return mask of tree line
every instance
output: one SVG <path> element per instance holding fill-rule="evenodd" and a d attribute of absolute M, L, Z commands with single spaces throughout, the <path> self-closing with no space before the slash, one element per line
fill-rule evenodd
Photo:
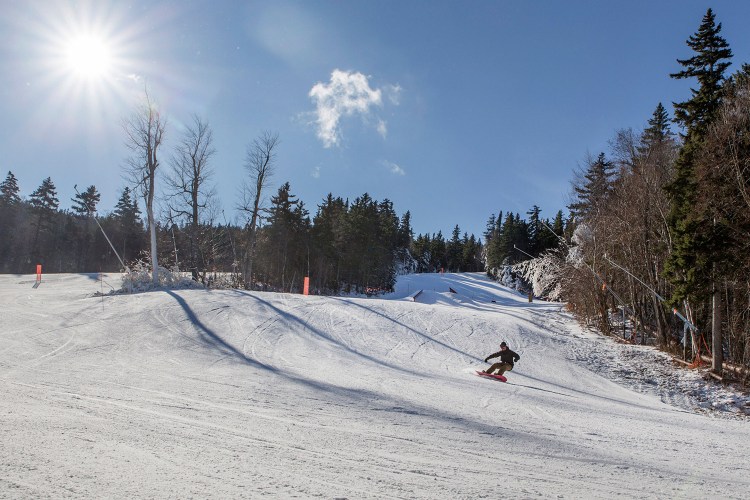
<path fill-rule="evenodd" d="M 185 169 L 176 169 L 180 183 L 171 178 L 164 183 L 174 188 L 163 199 L 161 215 L 156 223 L 157 260 L 164 267 L 181 269 L 203 284 L 210 284 L 215 273 L 231 273 L 233 287 L 300 292 L 304 276 L 309 276 L 312 290 L 318 293 L 374 293 L 391 290 L 399 272 L 488 272 L 497 276 L 499 270 L 558 245 L 558 238 L 543 229 L 548 226 L 563 235 L 562 210 L 553 221 L 540 219 L 540 208 L 533 206 L 528 223 L 517 214 L 492 216 L 484 241 L 455 227 L 448 239 L 440 232 L 414 235 L 410 211 L 399 216 L 390 200 L 375 201 L 367 192 L 351 201 L 329 194 L 311 215 L 304 202 L 295 196 L 288 181 L 278 188 L 266 207 L 245 194 L 239 206 L 247 215 L 244 225 L 217 222 L 210 198 L 198 195 L 205 187 L 193 194 L 181 188 L 193 184 L 186 178 Z M 94 184 L 76 194 L 69 209 L 62 208 L 53 179 L 47 178 L 27 197 L 23 197 L 15 175 L 10 171 L 0 186 L 0 251 L 0 273 L 31 273 L 38 263 L 48 272 L 115 272 L 140 259 L 150 261 L 150 237 L 135 187 L 124 187 L 115 208 L 102 214 L 99 209 L 100 194 Z M 268 153 L 269 137 L 275 149 L 278 139 L 265 134 L 253 143 Z M 199 119 L 194 130 L 211 131 Z M 258 214 L 255 231 L 251 231 L 254 210 Z"/>
<path fill-rule="evenodd" d="M 536 292 L 565 300 L 578 316 L 605 332 L 612 332 L 623 313 L 639 343 L 654 343 L 696 361 L 708 355 L 714 372 L 721 373 L 724 359 L 739 366 L 750 367 L 750 65 L 744 64 L 734 74 L 727 74 L 732 53 L 712 10 L 708 9 L 696 33 L 687 38 L 692 57 L 677 60 L 681 69 L 669 76 L 675 79 L 689 79 L 694 83 L 689 100 L 674 103 L 674 115 L 671 119 L 664 105 L 658 102 L 645 130 L 622 129 L 611 139 L 609 151 L 587 158 L 573 181 L 573 201 L 569 206 L 571 223 L 560 248 L 520 267 L 525 276 L 535 283 Z M 677 134 L 670 129 L 670 122 L 679 126 Z"/>
<path fill-rule="evenodd" d="M 195 280 L 209 285 L 218 273 L 231 273 L 233 287 L 301 292 L 304 277 L 309 276 L 312 290 L 318 293 L 376 293 L 391 290 L 399 272 L 483 271 L 481 242 L 473 235 L 460 237 L 460 229 L 456 226 L 452 239 L 447 241 L 440 234 L 413 236 L 410 211 L 399 216 L 390 200 L 375 201 L 367 192 L 351 201 L 330 194 L 320 203 L 312 217 L 303 201 L 293 194 L 290 184 L 286 181 L 270 199 L 268 206 L 259 205 L 258 225 L 251 236 L 251 216 L 244 225 L 217 223 L 211 218 L 180 217 L 175 196 L 165 198 L 163 214 L 155 224 L 157 260 L 162 266 L 191 272 Z M 92 185 L 76 194 L 69 209 L 62 208 L 54 181 L 48 177 L 28 197 L 23 197 L 16 176 L 9 171 L 0 189 L 0 273 L 31 273 L 39 263 L 46 272 L 116 272 L 139 260 L 151 261 L 149 232 L 134 189 L 125 186 L 115 207 L 108 213 L 99 213 L 100 192 Z"/>

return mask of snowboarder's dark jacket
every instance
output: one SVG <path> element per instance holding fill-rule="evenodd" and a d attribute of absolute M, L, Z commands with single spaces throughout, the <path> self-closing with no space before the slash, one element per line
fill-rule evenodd
<path fill-rule="evenodd" d="M 485 362 L 493 358 L 500 357 L 501 362 L 506 363 L 512 366 L 514 365 L 514 362 L 519 360 L 520 356 L 516 353 L 510 349 L 506 349 L 492 354 L 485 359 Z"/>

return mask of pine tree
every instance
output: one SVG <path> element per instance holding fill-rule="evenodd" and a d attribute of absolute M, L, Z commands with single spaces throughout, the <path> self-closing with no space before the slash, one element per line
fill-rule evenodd
<path fill-rule="evenodd" d="M 343 236 L 343 221 L 347 211 L 347 205 L 341 197 L 334 198 L 330 192 L 322 204 L 318 206 L 318 210 L 313 220 L 313 225 L 311 229 L 311 240 L 314 251 L 314 268 L 312 273 L 313 287 L 318 289 L 336 292 L 340 289 L 339 272 L 345 242 Z"/>
<path fill-rule="evenodd" d="M 307 275 L 307 257 L 309 222 L 307 211 L 304 207 L 304 203 L 296 198 L 291 192 L 290 183 L 286 182 L 278 190 L 276 195 L 271 198 L 271 206 L 269 210 L 269 225 L 262 230 L 263 237 L 260 241 L 260 247 L 259 256 L 267 272 L 267 281 L 284 290 L 300 288 L 304 275 Z"/>
<path fill-rule="evenodd" d="M 558 248 L 560 244 L 559 237 L 563 237 L 564 229 L 563 214 L 561 209 L 557 213 L 553 221 L 546 220 L 542 226 L 541 234 L 539 238 L 540 244 L 539 255 L 550 249 Z"/>
<path fill-rule="evenodd" d="M 496 229 L 496 219 L 495 214 L 492 214 L 486 224 L 485 232 L 484 233 L 485 241 L 488 242 L 492 239 L 495 233 Z M 502 218 L 502 214 L 501 212 L 500 218 Z"/>
<path fill-rule="evenodd" d="M 539 255 L 544 250 L 543 233 L 546 231 L 543 226 L 540 217 L 541 210 L 536 204 L 527 213 L 530 217 L 528 224 L 528 252 L 535 257 Z"/>
<path fill-rule="evenodd" d="M 30 196 L 29 201 L 30 205 L 38 212 L 50 213 L 56 211 L 59 206 L 59 201 L 57 197 L 56 187 L 50 177 L 47 177 L 42 183 Z"/>
<path fill-rule="evenodd" d="M 559 242 L 559 237 L 564 237 L 564 232 L 565 230 L 563 218 L 563 214 L 562 210 L 559 210 L 552 225 L 553 232 L 557 237 L 553 236 L 557 246 Z"/>
<path fill-rule="evenodd" d="M 127 262 L 136 258 L 141 251 L 145 249 L 145 234 L 141 218 L 141 213 L 138 207 L 137 200 L 131 196 L 132 192 L 129 187 L 125 187 L 112 214 L 116 225 L 116 236 L 113 237 L 113 243 L 118 247 L 118 251 L 123 259 Z"/>
<path fill-rule="evenodd" d="M 656 105 L 653 116 L 648 120 L 648 126 L 641 137 L 641 148 L 646 148 L 663 143 L 668 140 L 673 136 L 672 132 L 669 128 L 669 115 L 663 105 L 660 103 Z"/>
<path fill-rule="evenodd" d="M 0 205 L 9 206 L 18 204 L 21 200 L 19 196 L 19 189 L 16 178 L 13 173 L 9 171 L 4 181 L 0 185 Z"/>
<path fill-rule="evenodd" d="M 583 175 L 584 179 L 582 185 L 574 186 L 574 190 L 577 200 L 569 206 L 572 215 L 579 219 L 585 219 L 597 215 L 602 208 L 608 197 L 612 188 L 613 166 L 611 162 L 606 159 L 604 153 L 600 153 L 596 160 L 589 161 L 589 165 L 586 171 Z"/>
<path fill-rule="evenodd" d="M 503 217 L 503 213 L 501 210 L 496 219 L 493 213 L 487 224 L 485 232 L 485 251 L 486 267 L 488 271 L 499 268 L 502 262 L 500 255 L 500 245 L 501 229 Z"/>
<path fill-rule="evenodd" d="M 415 239 L 413 245 L 413 254 L 417 262 L 417 272 L 421 273 L 435 271 L 430 267 L 431 257 L 431 240 L 429 234 L 419 234 Z"/>
<path fill-rule="evenodd" d="M 32 245 L 32 250 L 35 254 L 34 259 L 40 262 L 50 262 L 49 258 L 53 249 L 54 243 L 53 238 L 48 238 L 47 235 L 54 227 L 54 220 L 59 204 L 57 196 L 56 187 L 49 176 L 42 183 L 29 197 L 29 204 L 37 217 L 34 223 L 35 229 Z M 40 242 L 40 236 L 44 237 Z"/>
<path fill-rule="evenodd" d="M 702 136 L 706 127 L 712 120 L 721 102 L 721 89 L 724 78 L 724 73 L 731 63 L 732 52 L 726 40 L 719 34 L 721 30 L 721 23 L 716 24 L 714 12 L 709 7 L 696 34 L 690 36 L 686 43 L 695 53 L 692 58 L 676 60 L 684 69 L 669 76 L 676 79 L 697 78 L 699 85 L 698 89 L 691 89 L 692 98 L 682 103 L 674 103 L 675 109 L 675 120 L 687 129 L 688 136 L 695 133 Z"/>
<path fill-rule="evenodd" d="M 101 196 L 97 191 L 95 186 L 91 185 L 82 193 L 77 193 L 75 197 L 70 201 L 73 201 L 72 211 L 81 216 L 86 216 L 90 213 L 95 213 L 97 204 L 99 203 Z"/>
<path fill-rule="evenodd" d="M 685 141 L 675 164 L 676 176 L 667 187 L 671 204 L 668 221 L 672 234 L 671 242 L 672 250 L 665 266 L 665 274 L 673 286 L 672 301 L 677 302 L 692 298 L 702 299 L 712 295 L 712 326 L 714 349 L 714 370 L 721 371 L 722 334 L 721 329 L 721 295 L 717 286 L 718 268 L 726 258 L 722 254 L 727 246 L 726 241 L 727 229 L 723 223 L 711 215 L 711 203 L 701 206 L 699 192 L 707 186 L 700 186 L 696 177 L 696 159 L 708 129 L 721 105 L 724 72 L 729 66 L 732 53 L 725 39 L 720 36 L 721 24 L 716 25 L 713 11 L 709 8 L 696 34 L 688 39 L 687 44 L 695 53 L 693 57 L 678 61 L 685 69 L 670 76 L 677 79 L 697 78 L 699 85 L 698 89 L 691 89 L 692 97 L 687 101 L 675 104 L 675 120 L 686 129 Z M 709 193 L 708 197 L 715 197 L 717 193 Z"/>
<path fill-rule="evenodd" d="M 465 232 L 463 239 L 463 251 L 462 262 L 463 260 L 462 268 L 467 272 L 477 272 L 482 270 L 482 262 L 481 258 L 482 250 L 482 245 L 473 234 L 468 238 Z"/>
<path fill-rule="evenodd" d="M 10 272 L 19 252 L 15 250 L 17 241 L 21 238 L 17 235 L 18 221 L 18 217 L 22 207 L 17 180 L 13 173 L 9 171 L 7 176 L 0 186 L 0 272 Z"/>
<path fill-rule="evenodd" d="M 697 77 L 699 89 L 691 89 L 692 97 L 687 101 L 675 104 L 675 120 L 686 129 L 685 141 L 675 165 L 675 178 L 667 187 L 671 203 L 668 221 L 672 234 L 672 251 L 666 265 L 665 271 L 674 288 L 672 302 L 679 302 L 698 292 L 701 287 L 701 283 L 710 272 L 712 247 L 716 249 L 718 243 L 712 229 L 705 227 L 701 228 L 703 216 L 695 211 L 698 188 L 695 172 L 694 158 L 708 126 L 713 119 L 721 103 L 722 84 L 725 70 L 729 67 L 732 54 L 725 39 L 720 36 L 721 24 L 716 25 L 713 11 L 709 8 L 696 34 L 689 37 L 687 44 L 695 53 L 693 57 L 684 60 L 678 59 L 678 63 L 684 67 L 682 71 L 669 75 L 676 79 Z"/>
<path fill-rule="evenodd" d="M 463 254 L 460 236 L 460 229 L 457 224 L 452 231 L 451 240 L 447 243 L 446 252 L 446 264 L 447 270 L 454 272 L 460 272 L 462 252 Z"/>
<path fill-rule="evenodd" d="M 411 245 L 414 235 L 413 230 L 411 226 L 411 216 L 410 211 L 407 210 L 402 217 L 399 224 L 398 235 L 398 249 L 409 249 Z"/>
<path fill-rule="evenodd" d="M 437 234 L 433 234 L 430 240 L 430 270 L 434 272 L 438 272 L 445 269 L 446 265 L 446 251 L 447 245 L 441 230 Z"/>
<path fill-rule="evenodd" d="M 68 218 L 64 235 L 66 239 L 64 247 L 75 248 L 75 268 L 79 270 L 84 269 L 90 270 L 92 265 L 89 261 L 89 257 L 92 252 L 92 245 L 94 238 L 93 226 L 88 216 L 95 214 L 96 206 L 100 199 L 100 195 L 97 191 L 95 186 L 91 184 L 83 193 L 77 192 L 75 197 L 70 201 L 73 201 L 72 212 L 83 221 Z"/>
<path fill-rule="evenodd" d="M 132 192 L 129 187 L 125 187 L 117 204 L 116 204 L 113 214 L 126 224 L 133 225 L 140 225 L 141 213 L 138 207 L 136 199 L 131 197 Z"/>

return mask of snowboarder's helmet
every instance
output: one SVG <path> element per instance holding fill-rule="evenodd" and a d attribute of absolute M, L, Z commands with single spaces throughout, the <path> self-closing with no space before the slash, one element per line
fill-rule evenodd
<path fill-rule="evenodd" d="M 506 342 L 502 341 L 504 342 L 501 342 L 500 346 L 501 348 L 503 347 L 507 347 L 507 346 Z"/>

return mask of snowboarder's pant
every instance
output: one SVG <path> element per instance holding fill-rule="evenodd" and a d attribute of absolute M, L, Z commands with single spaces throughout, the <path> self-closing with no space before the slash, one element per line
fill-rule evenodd
<path fill-rule="evenodd" d="M 508 363 L 499 362 L 501 363 L 496 363 L 490 366 L 486 371 L 486 373 L 492 374 L 495 370 L 499 370 L 497 374 L 502 375 L 506 371 L 511 371 L 514 366 Z"/>

